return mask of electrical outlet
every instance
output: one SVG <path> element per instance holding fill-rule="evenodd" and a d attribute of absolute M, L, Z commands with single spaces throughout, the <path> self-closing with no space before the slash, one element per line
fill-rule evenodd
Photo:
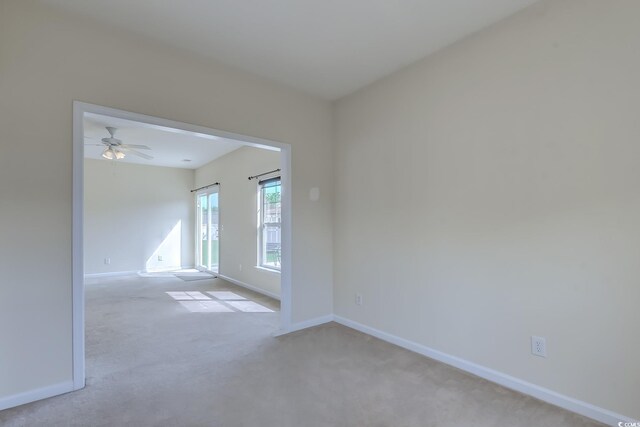
<path fill-rule="evenodd" d="M 355 295 L 355 304 L 358 305 L 362 305 L 363 303 L 363 299 L 362 295 L 363 294 L 357 293 Z"/>
<path fill-rule="evenodd" d="M 242 271 L 243 267 L 241 263 L 239 265 L 239 271 Z"/>
<path fill-rule="evenodd" d="M 543 357 L 547 357 L 546 345 L 546 341 L 544 337 L 535 336 L 531 336 L 531 350 L 532 354 L 538 356 Z"/>
<path fill-rule="evenodd" d="M 104 258 L 104 263 L 105 265 L 109 265 L 111 264 L 111 260 L 108 256 L 107 258 Z"/>
<path fill-rule="evenodd" d="M 158 255 L 157 259 L 159 260 L 157 261 L 163 261 L 163 257 L 162 255 Z"/>

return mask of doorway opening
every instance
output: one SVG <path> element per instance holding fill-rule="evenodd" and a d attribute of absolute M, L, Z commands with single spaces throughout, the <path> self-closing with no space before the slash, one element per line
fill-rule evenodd
<path fill-rule="evenodd" d="M 169 132 L 179 136 L 193 136 L 213 141 L 222 139 L 235 141 L 248 149 L 264 149 L 279 153 L 278 176 L 280 188 L 278 206 L 280 218 L 277 243 L 272 235 L 268 260 L 275 264 L 277 260 L 280 289 L 280 331 L 288 331 L 291 324 L 291 165 L 291 149 L 288 144 L 226 132 L 189 124 L 75 101 L 74 105 L 73 124 L 73 365 L 74 390 L 85 386 L 85 268 L 85 192 L 85 121 L 88 116 L 104 116 L 114 120 L 136 122 L 142 130 Z M 143 273 L 162 275 L 178 267 L 182 280 L 187 281 L 197 279 L 198 271 L 214 273 L 232 281 L 232 272 L 236 269 L 242 271 L 243 265 L 226 258 L 223 251 L 226 246 L 220 241 L 224 233 L 225 206 L 230 206 L 230 199 L 225 200 L 226 195 L 234 195 L 234 191 L 225 192 L 225 182 L 208 183 L 201 188 L 192 191 L 190 198 L 193 228 L 185 225 L 186 221 L 173 219 L 168 230 L 146 261 Z M 170 290 L 165 294 L 192 312 L 257 312 L 259 307 L 237 295 L 233 299 L 223 298 L 226 291 L 196 292 L 183 292 Z M 141 144 L 131 144 L 127 147 L 115 145 L 100 147 L 100 142 L 118 137 L 107 126 L 110 136 L 100 139 L 97 144 L 105 161 L 117 162 L 128 156 L 132 158 L 143 149 Z M 192 254 L 194 272 L 185 270 L 184 237 L 188 233 L 193 242 L 189 249 Z M 121 187 L 104 190 L 100 196 L 126 191 Z M 123 227 L 128 223 L 117 221 L 106 222 L 106 227 Z M 264 267 L 255 258 L 249 267 L 257 269 Z M 254 200 L 257 204 L 258 189 L 253 182 Z M 104 257 L 104 265 L 110 263 L 112 258 Z M 152 157 L 145 151 L 139 158 Z M 236 215 L 229 214 L 229 222 Z M 208 179 L 205 170 L 202 179 Z M 263 172 L 256 166 L 255 172 Z M 173 264 L 165 264 L 169 258 Z M 254 230 L 258 239 L 258 228 Z M 243 286 L 242 282 L 236 281 L 238 285 Z"/>

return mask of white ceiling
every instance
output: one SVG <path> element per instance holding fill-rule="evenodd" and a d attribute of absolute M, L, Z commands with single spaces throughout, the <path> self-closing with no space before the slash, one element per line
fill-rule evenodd
<path fill-rule="evenodd" d="M 226 154 L 243 146 L 241 142 L 223 138 L 201 135 L 175 129 L 162 128 L 142 123 L 95 114 L 87 113 L 84 120 L 85 145 L 84 149 L 85 157 L 94 159 L 119 162 L 190 169 L 196 169 Z M 147 146 L 152 150 L 137 150 L 153 157 L 153 159 L 148 160 L 129 153 L 123 160 L 104 160 L 101 155 L 106 146 L 94 146 L 101 143 L 101 139 L 110 136 L 105 126 L 117 127 L 116 138 L 122 140 L 122 144 L 138 144 Z"/>
<path fill-rule="evenodd" d="M 328 99 L 337 99 L 424 57 L 533 3 L 538 0 L 191 0 L 169 1 L 147 0 L 42 0 L 47 3 L 57 5 L 135 33 L 196 53 Z"/>

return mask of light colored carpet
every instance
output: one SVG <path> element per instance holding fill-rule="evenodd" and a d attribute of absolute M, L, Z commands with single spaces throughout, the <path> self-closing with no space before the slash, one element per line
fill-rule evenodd
<path fill-rule="evenodd" d="M 188 275 L 182 274 L 175 274 L 175 278 L 176 277 L 184 281 L 188 281 L 209 280 L 214 278 L 217 277 L 207 273 L 201 273 L 197 274 Z"/>
<path fill-rule="evenodd" d="M 205 272 L 200 271 L 196 269 L 186 268 L 187 269 L 182 269 L 170 271 L 150 272 L 139 272 L 136 274 L 140 277 L 149 278 L 155 278 L 176 277 L 181 279 L 185 281 L 192 281 L 206 279 L 212 279 L 216 277 L 215 275 Z"/>
<path fill-rule="evenodd" d="M 0 412 L 0 426 L 207 426 L 242 427 L 389 426 L 449 427 L 472 426 L 553 426 L 592 427 L 597 423 L 506 389 L 442 364 L 333 323 L 277 338 L 272 336 L 278 325 L 278 312 L 244 312 L 236 309 L 222 312 L 190 312 L 181 302 L 188 301 L 223 304 L 250 299 L 261 306 L 277 310 L 278 302 L 217 279 L 186 282 L 171 276 L 153 279 L 136 277 L 97 280 L 87 285 L 87 387 L 80 391 Z"/>

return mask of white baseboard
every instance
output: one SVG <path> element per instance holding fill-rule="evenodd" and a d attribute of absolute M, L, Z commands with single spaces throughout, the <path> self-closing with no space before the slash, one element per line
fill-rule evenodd
<path fill-rule="evenodd" d="M 256 286 L 252 285 L 246 283 L 222 274 L 217 274 L 217 277 L 253 291 L 280 301 L 280 295 L 274 293 L 263 289 Z"/>
<path fill-rule="evenodd" d="M 286 330 L 281 330 L 274 333 L 275 337 L 284 335 L 301 330 L 309 328 L 323 324 L 328 323 L 334 320 L 334 316 L 331 314 L 322 316 L 293 324 Z"/>
<path fill-rule="evenodd" d="M 73 381 L 65 382 L 33 390 L 28 391 L 5 397 L 0 397 L 0 411 L 6 409 L 18 406 L 62 394 L 70 392 L 74 390 Z"/>
<path fill-rule="evenodd" d="M 536 398 L 543 401 L 570 411 L 612 426 L 618 426 L 620 422 L 638 422 L 630 418 L 579 400 L 561 394 L 553 391 L 494 370 L 454 356 L 432 349 L 428 347 L 379 330 L 340 316 L 334 315 L 333 320 L 338 323 L 417 353 L 439 361 L 511 389 Z"/>
<path fill-rule="evenodd" d="M 97 278 L 120 277 L 125 276 L 136 275 L 140 272 L 136 270 L 137 271 L 122 271 L 116 272 L 96 273 L 92 273 L 84 274 L 84 278 L 87 279 Z"/>

